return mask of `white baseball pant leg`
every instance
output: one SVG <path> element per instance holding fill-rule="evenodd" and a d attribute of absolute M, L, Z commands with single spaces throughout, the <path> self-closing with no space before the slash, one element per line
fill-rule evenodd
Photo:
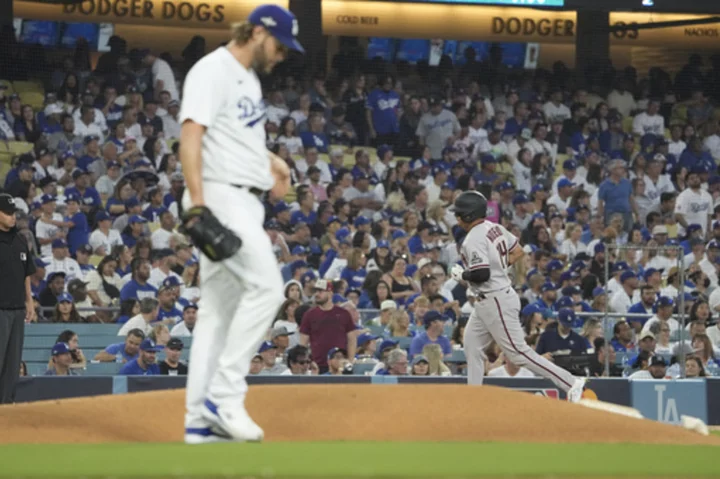
<path fill-rule="evenodd" d="M 535 352 L 525 341 L 525 334 L 519 321 L 520 305 L 520 300 L 517 294 L 512 288 L 486 294 L 484 299 L 479 298 L 475 305 L 475 313 L 477 317 L 481 318 L 488 330 L 507 358 L 518 366 L 524 366 L 538 376 L 544 377 L 550 380 L 559 388 L 566 392 L 571 388 L 575 380 L 573 375 Z"/>
<path fill-rule="evenodd" d="M 474 308 L 465 327 L 463 342 L 467 365 L 467 376 L 469 385 L 482 385 L 485 373 L 485 362 L 487 358 L 485 351 L 492 341 L 492 336 L 482 320 L 478 315 Z"/>
<path fill-rule="evenodd" d="M 236 255 L 222 262 L 213 262 L 202 256 L 200 262 L 200 300 L 197 325 L 194 331 L 186 395 L 186 427 L 203 427 L 202 409 L 205 399 L 209 399 L 220 408 L 242 408 L 247 390 L 246 376 L 249 371 L 250 362 L 284 299 L 282 278 L 269 238 L 263 228 L 265 211 L 260 199 L 245 189 L 218 183 L 205 183 L 204 188 L 205 202 L 221 222 L 237 234 L 244 243 Z"/>

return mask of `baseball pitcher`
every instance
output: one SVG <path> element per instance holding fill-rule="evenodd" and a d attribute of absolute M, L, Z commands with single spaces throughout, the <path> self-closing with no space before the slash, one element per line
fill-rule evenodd
<path fill-rule="evenodd" d="M 267 191 L 276 197 L 283 197 L 290 187 L 289 172 L 285 162 L 267 151 L 265 143 L 266 114 L 258 73 L 269 73 L 275 65 L 285 59 L 289 49 L 304 52 L 297 39 L 298 22 L 292 13 L 276 5 L 264 5 L 255 9 L 245 22 L 233 25 L 231 42 L 204 57 L 190 70 L 185 81 L 181 115 L 180 155 L 187 186 L 183 201 L 183 229 L 203 252 L 200 262 L 201 296 L 191 355 L 186 397 L 185 442 L 192 444 L 221 441 L 260 441 L 264 432 L 248 415 L 243 404 L 248 386 L 245 380 L 252 359 L 284 297 L 282 278 L 268 237 L 263 228 L 264 210 L 261 195 Z"/>
<path fill-rule="evenodd" d="M 468 384 L 481 385 L 484 379 L 486 355 L 484 351 L 494 339 L 511 363 L 525 367 L 537 375 L 548 378 L 558 387 L 567 393 L 569 401 L 576 402 L 581 399 L 585 381 L 581 378 L 577 378 L 540 355 L 527 345 L 519 319 L 520 300 L 513 288 L 507 269 L 524 255 L 517 238 L 501 225 L 486 221 L 487 200 L 480 192 L 466 191 L 459 195 L 453 205 L 454 212 L 459 224 L 467 233 L 460 250 L 462 260 L 465 266 L 455 265 L 450 272 L 456 281 L 465 281 L 477 297 L 464 334 L 464 346 L 468 367 Z"/>

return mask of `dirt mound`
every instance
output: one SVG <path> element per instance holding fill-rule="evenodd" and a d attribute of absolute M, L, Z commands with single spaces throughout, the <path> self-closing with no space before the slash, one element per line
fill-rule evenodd
<path fill-rule="evenodd" d="M 405 385 L 324 385 L 290 386 L 251 386 L 247 402 L 248 411 L 265 430 L 267 441 L 329 441 L 338 440 L 381 441 L 504 441 L 508 442 L 593 443 L 720 444 L 719 437 L 705 437 L 674 427 L 647 420 L 631 419 L 556 400 L 496 387 Z M 184 389 L 158 392 L 39 402 L 0 407 L 0 443 L 94 443 L 117 442 L 174 442 L 183 440 Z"/>

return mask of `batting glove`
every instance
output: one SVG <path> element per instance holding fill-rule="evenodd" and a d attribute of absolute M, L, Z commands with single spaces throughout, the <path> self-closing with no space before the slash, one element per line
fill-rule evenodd
<path fill-rule="evenodd" d="M 464 271 L 465 271 L 463 267 L 458 264 L 454 264 L 456 265 L 453 265 L 450 272 L 453 279 L 459 282 L 462 281 L 462 276 Z"/>

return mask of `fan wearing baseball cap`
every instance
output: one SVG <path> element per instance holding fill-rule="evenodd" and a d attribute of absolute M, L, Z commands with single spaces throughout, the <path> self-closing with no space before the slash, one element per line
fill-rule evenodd
<path fill-rule="evenodd" d="M 73 351 L 67 343 L 59 342 L 54 345 L 51 352 L 51 358 L 52 364 L 48 370 L 43 374 L 47 376 L 75 376 L 79 375 L 77 371 L 71 367 L 73 361 L 72 352 Z"/>
<path fill-rule="evenodd" d="M 146 337 L 142 342 L 140 346 L 140 352 L 138 358 L 128 362 L 122 367 L 118 373 L 120 375 L 160 375 L 161 371 L 160 368 L 156 362 L 156 353 L 162 350 L 163 348 L 156 345 L 154 341 Z"/>
<path fill-rule="evenodd" d="M 15 387 L 19 374 L 23 346 L 24 330 L 24 323 L 36 320 L 30 278 L 36 272 L 36 264 L 25 239 L 17 230 L 15 214 L 17 210 L 15 199 L 7 193 L 0 193 L 0 263 L 2 263 L 2 286 L 0 290 L 0 360 L 5 365 L 0 371 L 0 404 L 13 403 L 15 394 Z"/>

